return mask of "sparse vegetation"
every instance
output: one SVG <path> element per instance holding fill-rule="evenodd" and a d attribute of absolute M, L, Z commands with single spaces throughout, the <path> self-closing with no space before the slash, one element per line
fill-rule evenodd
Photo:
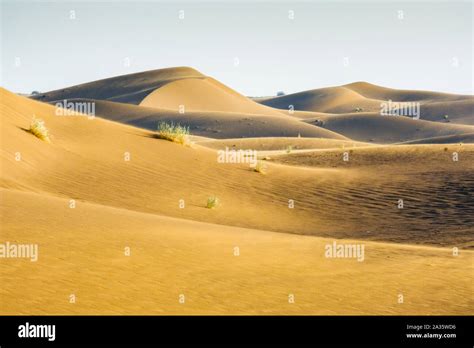
<path fill-rule="evenodd" d="M 262 174 L 266 174 L 266 164 L 260 160 L 256 162 L 256 164 L 253 168 L 254 171 Z"/>
<path fill-rule="evenodd" d="M 189 144 L 189 127 L 182 126 L 178 123 L 179 124 L 174 124 L 173 122 L 169 123 L 163 121 L 158 124 L 157 133 L 158 138 L 167 140 L 185 145 Z"/>
<path fill-rule="evenodd" d="M 44 141 L 50 143 L 49 132 L 45 125 L 43 120 L 33 117 L 32 121 L 30 125 L 29 132 L 36 136 L 38 138 Z"/>
<path fill-rule="evenodd" d="M 219 199 L 217 197 L 213 196 L 209 197 L 208 197 L 207 201 L 206 208 L 211 209 L 216 208 L 219 204 Z"/>
<path fill-rule="evenodd" d="M 286 152 L 288 154 L 290 154 L 292 150 L 292 146 L 290 144 L 288 147 L 287 145 Z"/>

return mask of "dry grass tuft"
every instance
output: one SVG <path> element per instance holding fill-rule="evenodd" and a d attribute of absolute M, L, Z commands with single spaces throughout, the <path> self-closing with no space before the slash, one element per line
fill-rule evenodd
<path fill-rule="evenodd" d="M 38 138 L 46 142 L 50 143 L 49 132 L 45 125 L 43 120 L 33 117 L 32 121 L 30 125 L 29 132 L 36 136 Z"/>
<path fill-rule="evenodd" d="M 260 160 L 256 163 L 255 167 L 253 167 L 253 171 L 263 174 L 266 174 L 267 167 L 265 163 Z"/>
<path fill-rule="evenodd" d="M 169 123 L 165 122 L 159 122 L 157 130 L 157 134 L 158 138 L 167 140 L 185 145 L 189 144 L 189 127 L 181 126 L 179 123 L 175 125 L 173 122 Z"/>
<path fill-rule="evenodd" d="M 207 201 L 206 208 L 211 209 L 216 208 L 219 204 L 219 199 L 217 197 L 213 196 L 210 196 Z"/>

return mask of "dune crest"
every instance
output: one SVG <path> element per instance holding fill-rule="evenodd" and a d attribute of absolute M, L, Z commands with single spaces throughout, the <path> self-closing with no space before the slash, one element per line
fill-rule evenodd
<path fill-rule="evenodd" d="M 446 123 L 445 115 L 448 115 L 449 122 L 460 124 L 474 125 L 474 96 L 425 91 L 392 89 L 375 85 L 365 82 L 356 82 L 351 84 L 335 87 L 323 88 L 300 92 L 279 97 L 261 98 L 256 101 L 260 103 L 274 108 L 286 110 L 291 105 L 298 111 L 338 114 L 346 114 L 355 112 L 374 113 L 380 113 L 382 103 L 389 101 L 403 103 L 415 102 L 419 103 L 421 110 L 421 119 Z"/>

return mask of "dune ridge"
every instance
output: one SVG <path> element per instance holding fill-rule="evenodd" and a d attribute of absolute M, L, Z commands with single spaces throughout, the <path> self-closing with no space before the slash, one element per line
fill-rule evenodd
<path fill-rule="evenodd" d="M 346 114 L 355 112 L 374 113 L 380 113 L 381 105 L 389 100 L 396 102 L 418 102 L 420 106 L 420 116 L 422 120 L 446 122 L 445 115 L 449 116 L 449 122 L 470 125 L 474 125 L 474 97 L 469 95 L 458 95 L 438 92 L 407 90 L 400 90 L 383 87 L 364 82 L 357 82 L 336 87 L 323 88 L 300 92 L 277 97 L 261 98 L 256 101 L 274 108 L 287 110 L 291 104 L 296 111 L 305 111 L 338 114 Z"/>

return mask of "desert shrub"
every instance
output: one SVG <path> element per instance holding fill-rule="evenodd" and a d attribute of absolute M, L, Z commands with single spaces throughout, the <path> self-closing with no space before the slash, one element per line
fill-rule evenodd
<path fill-rule="evenodd" d="M 259 159 L 253 168 L 253 171 L 263 174 L 266 174 L 266 164 L 260 160 Z"/>
<path fill-rule="evenodd" d="M 216 208 L 219 204 L 219 199 L 217 197 L 213 196 L 209 197 L 208 197 L 207 201 L 206 208 L 211 209 Z"/>
<path fill-rule="evenodd" d="M 44 141 L 49 142 L 50 142 L 49 133 L 49 132 L 45 125 L 43 120 L 33 117 L 32 121 L 30 125 L 29 132 L 36 136 L 38 138 Z"/>
<path fill-rule="evenodd" d="M 169 123 L 163 121 L 158 124 L 157 130 L 157 134 L 158 138 L 167 140 L 185 145 L 189 143 L 189 127 L 182 126 L 178 123 L 179 124 L 174 124 L 173 122 Z"/>

